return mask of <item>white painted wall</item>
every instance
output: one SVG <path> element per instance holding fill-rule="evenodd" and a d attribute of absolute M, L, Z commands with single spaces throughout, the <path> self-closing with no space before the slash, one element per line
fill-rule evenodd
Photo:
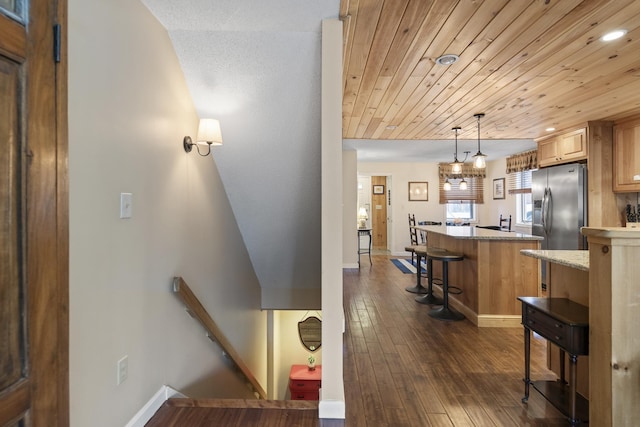
<path fill-rule="evenodd" d="M 430 162 L 397 162 L 393 163 L 377 162 L 358 162 L 358 174 L 364 176 L 392 176 L 392 213 L 393 223 L 391 227 L 390 246 L 392 256 L 406 256 L 411 255 L 403 249 L 410 243 L 408 223 L 408 214 L 415 214 L 416 221 L 426 220 L 445 221 L 445 207 L 439 203 L 438 174 L 438 164 Z M 487 163 L 487 176 L 485 180 L 485 203 L 478 206 L 478 224 L 487 225 L 497 225 L 501 212 L 504 216 L 513 215 L 514 230 L 521 232 L 530 233 L 530 227 L 515 227 L 516 209 L 516 202 L 515 195 L 506 194 L 505 200 L 492 200 L 493 178 L 506 178 L 506 159 L 499 159 Z M 410 181 L 428 181 L 429 200 L 425 202 L 408 201 L 408 185 Z"/>
<path fill-rule="evenodd" d="M 71 426 L 107 427 L 123 425 L 166 383 L 191 396 L 244 395 L 246 388 L 229 372 L 217 346 L 206 339 L 203 330 L 186 313 L 170 289 L 172 277 L 182 274 L 263 385 L 266 375 L 265 313 L 260 311 L 260 289 L 214 160 L 183 152 L 182 137 L 197 132 L 197 116 L 180 67 L 166 31 L 138 0 L 69 0 L 70 319 L 70 374 Z M 133 192 L 133 219 L 119 219 L 119 193 Z M 129 377 L 122 385 L 116 386 L 116 361 L 126 354 L 129 358 Z M 216 150 L 234 150 L 232 143 Z"/>
<path fill-rule="evenodd" d="M 322 169 L 321 250 L 322 280 L 322 311 L 323 315 L 322 344 L 323 357 L 322 388 L 320 396 L 319 413 L 320 418 L 333 418 L 344 419 L 346 415 L 343 376 L 343 342 L 344 320 L 342 263 L 343 257 L 342 251 L 343 237 L 342 223 L 343 219 L 342 126 L 341 108 L 342 102 L 342 22 L 338 20 L 322 20 L 322 145 L 321 149 Z"/>
<path fill-rule="evenodd" d="M 357 199 L 358 193 L 357 170 L 357 152 L 354 150 L 344 150 L 343 155 L 343 230 L 345 230 L 343 242 L 343 268 L 358 268 L 357 243 L 357 235 L 356 231 L 357 223 Z"/>

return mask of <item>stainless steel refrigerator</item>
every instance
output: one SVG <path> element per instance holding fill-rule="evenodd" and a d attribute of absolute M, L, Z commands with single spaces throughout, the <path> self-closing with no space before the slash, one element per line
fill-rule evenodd
<path fill-rule="evenodd" d="M 532 197 L 533 205 L 532 234 L 543 237 L 541 248 L 547 250 L 566 250 L 587 249 L 586 239 L 580 232 L 580 228 L 587 225 L 587 170 L 585 164 L 574 163 L 539 169 L 532 172 Z M 542 288 L 546 289 L 547 278 L 546 269 L 546 262 L 542 262 Z"/>

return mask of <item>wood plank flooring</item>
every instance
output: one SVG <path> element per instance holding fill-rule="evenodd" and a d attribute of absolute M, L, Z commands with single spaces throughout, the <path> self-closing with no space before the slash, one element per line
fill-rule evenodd
<path fill-rule="evenodd" d="M 429 307 L 415 302 L 414 296 L 403 289 L 415 284 L 415 275 L 401 273 L 385 255 L 373 255 L 373 266 L 363 259 L 360 269 L 344 270 L 344 298 L 346 322 L 344 365 L 346 420 L 317 420 L 317 403 L 308 404 L 257 401 L 240 404 L 236 401 L 176 403 L 172 406 L 194 406 L 175 408 L 163 407 L 147 425 L 151 427 L 196 426 L 319 426 L 323 427 L 352 426 L 399 427 L 450 426 L 568 426 L 566 419 L 532 388 L 528 404 L 523 404 L 523 328 L 478 328 L 467 320 L 452 323 L 439 321 L 428 316 Z M 546 369 L 546 341 L 533 337 L 532 342 L 532 379 L 554 379 L 554 374 Z"/>

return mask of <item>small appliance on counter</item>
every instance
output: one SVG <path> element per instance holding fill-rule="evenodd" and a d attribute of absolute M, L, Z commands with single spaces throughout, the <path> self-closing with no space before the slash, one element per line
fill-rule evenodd
<path fill-rule="evenodd" d="M 640 204 L 637 205 L 637 208 L 631 206 L 631 203 L 626 205 L 625 213 L 626 227 L 629 228 L 640 228 Z"/>

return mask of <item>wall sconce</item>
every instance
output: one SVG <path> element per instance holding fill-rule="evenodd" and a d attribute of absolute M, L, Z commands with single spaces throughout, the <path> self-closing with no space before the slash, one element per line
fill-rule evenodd
<path fill-rule="evenodd" d="M 183 140 L 183 147 L 186 153 L 191 152 L 194 145 L 195 145 L 199 155 L 206 156 L 210 154 L 212 145 L 219 146 L 217 145 L 222 145 L 222 139 L 220 125 L 219 121 L 215 119 L 200 119 L 199 127 L 197 136 L 196 143 L 193 142 L 190 136 L 185 136 Z M 204 154 L 200 152 L 199 144 L 206 144 L 208 145 L 208 151 Z"/>

